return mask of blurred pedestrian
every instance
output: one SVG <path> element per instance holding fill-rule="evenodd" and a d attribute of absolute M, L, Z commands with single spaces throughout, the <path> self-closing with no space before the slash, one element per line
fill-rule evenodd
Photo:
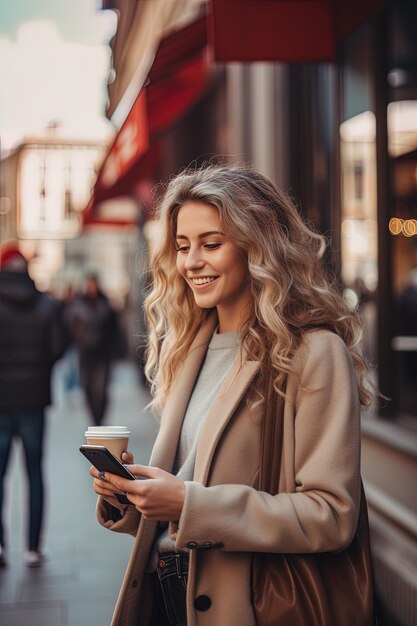
<path fill-rule="evenodd" d="M 290 199 L 262 174 L 244 166 L 214 166 L 177 175 L 170 183 L 159 210 L 159 238 L 151 263 L 154 283 L 145 305 L 149 324 L 149 348 L 146 368 L 154 394 L 153 407 L 162 410 L 161 426 L 151 459 L 151 467 L 129 464 L 130 472 L 147 480 L 129 480 L 91 468 L 95 490 L 100 496 L 97 509 L 98 519 L 108 529 L 137 536 L 112 622 L 112 626 L 273 626 L 370 626 L 374 623 L 368 524 L 360 474 L 360 405 L 370 401 L 366 367 L 357 347 L 361 332 L 359 320 L 328 280 L 321 261 L 325 248 L 324 238 L 304 223 Z M 132 505 L 121 505 L 114 494 L 125 492 Z M 122 461 L 133 463 L 132 453 L 124 453 Z"/>
<path fill-rule="evenodd" d="M 41 538 L 44 504 L 44 492 L 42 462 L 45 421 L 45 409 L 51 402 L 50 388 L 51 372 L 54 362 L 62 355 L 65 348 L 65 340 L 60 317 L 60 304 L 48 296 L 38 291 L 28 273 L 27 262 L 15 243 L 11 242 L 0 248 L 0 566 L 6 565 L 7 536 L 3 523 L 4 486 L 7 467 L 14 438 L 21 438 L 25 457 L 29 499 L 29 516 L 26 559 L 27 566 L 38 566 L 42 563 Z"/>
<path fill-rule="evenodd" d="M 72 392 L 80 387 L 79 365 L 77 351 L 73 341 L 71 330 L 71 322 L 73 305 L 77 300 L 78 295 L 73 285 L 69 284 L 66 288 L 62 300 L 63 307 L 62 312 L 64 328 L 67 334 L 68 342 L 68 346 L 62 360 L 62 378 L 64 397 L 68 396 Z"/>
<path fill-rule="evenodd" d="M 117 354 L 121 334 L 116 312 L 111 306 L 108 299 L 101 289 L 96 274 L 89 274 L 86 279 L 84 295 L 74 298 L 67 308 L 67 314 L 72 338 L 78 354 L 80 381 L 91 416 L 95 426 L 103 423 L 108 403 L 108 391 L 111 366 Z"/>

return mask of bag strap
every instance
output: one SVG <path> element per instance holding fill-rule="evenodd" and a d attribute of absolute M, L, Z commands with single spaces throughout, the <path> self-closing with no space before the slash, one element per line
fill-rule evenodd
<path fill-rule="evenodd" d="M 263 416 L 261 438 L 261 451 L 259 477 L 259 490 L 274 495 L 278 493 L 282 451 L 283 434 L 284 398 L 275 391 L 271 374 L 266 387 L 265 410 Z"/>

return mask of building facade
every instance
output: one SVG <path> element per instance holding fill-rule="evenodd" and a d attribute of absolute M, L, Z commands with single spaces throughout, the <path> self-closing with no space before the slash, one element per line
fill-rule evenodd
<path fill-rule="evenodd" d="M 271 0 L 258 2 L 213 0 L 205 4 L 212 33 L 207 42 L 212 74 L 209 84 L 187 110 L 177 117 L 151 145 L 157 146 L 160 155 L 148 173 L 155 182 L 164 181 L 183 167 L 201 163 L 213 157 L 230 162 L 248 160 L 292 195 L 308 220 L 327 237 L 331 245 L 325 262 L 336 275 L 348 303 L 360 312 L 364 327 L 363 351 L 372 366 L 373 378 L 381 394 L 373 409 L 362 417 L 362 470 L 370 516 L 378 604 L 381 626 L 409 626 L 417 622 L 417 366 L 417 175 L 417 18 L 415 4 L 403 1 L 362 3 L 361 7 L 340 1 L 334 3 L 333 13 L 326 10 L 323 2 L 282 3 Z M 295 3 L 301 11 L 311 11 L 309 27 L 305 33 Z M 139 159 L 136 172 L 145 164 Z"/>

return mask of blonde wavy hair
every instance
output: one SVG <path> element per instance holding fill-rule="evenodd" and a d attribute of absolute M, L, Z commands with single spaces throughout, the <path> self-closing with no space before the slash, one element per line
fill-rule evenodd
<path fill-rule="evenodd" d="M 272 371 L 275 390 L 282 395 L 286 377 L 292 369 L 292 359 L 306 332 L 314 328 L 326 328 L 338 334 L 343 340 L 352 358 L 358 384 L 360 401 L 364 405 L 369 405 L 372 397 L 366 365 L 360 353 L 362 330 L 358 316 L 351 311 L 326 273 L 321 260 L 327 245 L 325 238 L 310 228 L 302 219 L 290 198 L 265 176 L 246 165 L 210 165 L 200 169 L 184 171 L 171 180 L 157 209 L 157 246 L 151 257 L 152 287 L 145 301 L 149 335 L 145 372 L 151 384 L 153 410 L 160 412 L 172 381 L 194 338 L 211 311 L 197 306 L 190 288 L 176 269 L 176 223 L 179 210 L 189 200 L 203 202 L 217 207 L 224 232 L 247 259 L 253 309 L 240 330 L 241 357 L 262 362 L 256 401 L 264 400 L 266 384 Z"/>

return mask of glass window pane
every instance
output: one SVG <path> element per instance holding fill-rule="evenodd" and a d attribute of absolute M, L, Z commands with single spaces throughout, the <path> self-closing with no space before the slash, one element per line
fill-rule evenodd
<path fill-rule="evenodd" d="M 389 149 L 392 177 L 392 189 L 393 193 L 392 214 L 388 226 L 392 237 L 393 261 L 393 274 L 395 301 L 395 335 L 393 341 L 393 348 L 398 353 L 399 371 L 399 408 L 402 413 L 417 414 L 417 100 L 403 100 L 390 103 L 387 111 Z"/>
<path fill-rule="evenodd" d="M 364 353 L 372 362 L 376 362 L 376 303 L 375 298 L 378 281 L 378 269 L 376 179 L 376 149 L 375 138 L 376 126 L 374 113 L 367 111 L 347 120 L 340 126 L 341 152 L 342 201 L 341 242 L 342 250 L 342 278 L 345 289 L 345 297 L 352 308 L 359 308 L 364 326 Z"/>

